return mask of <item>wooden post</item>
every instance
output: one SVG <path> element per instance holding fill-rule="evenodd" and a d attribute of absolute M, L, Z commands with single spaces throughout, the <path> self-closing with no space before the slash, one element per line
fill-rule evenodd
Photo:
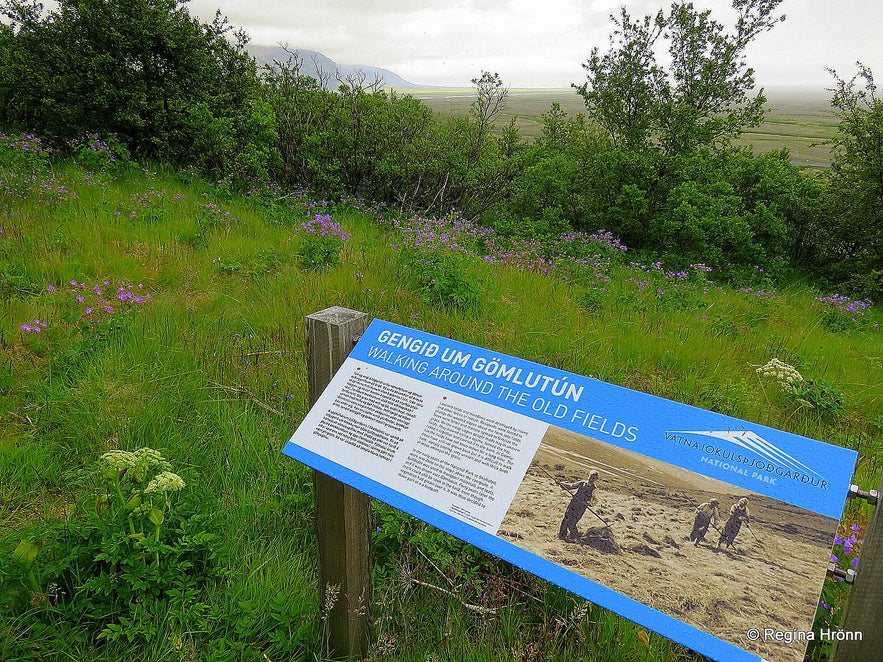
<path fill-rule="evenodd" d="M 327 636 L 329 656 L 350 658 L 367 656 L 369 624 L 369 610 L 372 594 L 370 547 L 371 529 L 369 497 L 338 481 L 318 472 L 313 472 L 315 520 L 317 534 L 320 607 L 323 620 L 323 636 Z M 358 336 L 362 334 L 370 321 L 367 314 L 335 306 L 307 316 L 306 321 L 306 342 L 309 402 L 313 406 L 351 350 Z"/>
<path fill-rule="evenodd" d="M 879 662 L 883 648 L 883 572 L 883 503 L 878 501 L 865 534 L 860 555 L 860 562 L 854 584 L 850 591 L 840 625 L 844 637 L 850 637 L 854 633 L 860 633 L 861 640 L 851 640 L 847 638 L 835 642 L 831 657 L 832 662 Z M 883 479 L 878 494 L 883 498 Z"/>

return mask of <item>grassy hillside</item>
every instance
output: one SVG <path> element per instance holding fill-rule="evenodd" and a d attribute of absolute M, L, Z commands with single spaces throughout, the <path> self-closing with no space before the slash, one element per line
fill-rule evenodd
<path fill-rule="evenodd" d="M 405 218 L 355 201 L 330 203 L 270 189 L 235 196 L 224 182 L 206 183 L 187 174 L 146 169 L 115 170 L 111 163 L 88 171 L 41 156 L 0 172 L 0 576 L 0 660 L 241 660 L 324 659 L 322 612 L 317 603 L 310 472 L 279 453 L 307 409 L 303 330 L 304 315 L 335 305 L 626 386 L 857 449 L 863 454 L 856 482 L 875 489 L 883 460 L 883 362 L 879 310 L 795 283 L 775 288 L 760 271 L 738 288 L 720 285 L 700 264 L 686 273 L 638 263 L 610 237 L 573 237 L 514 245 L 456 219 Z M 378 504 L 373 660 L 694 660 L 688 651 Z M 105 452 L 146 447 L 160 451 L 187 486 L 142 509 L 116 504 L 114 488 L 134 476 L 110 472 Z M 796 367 L 806 381 L 792 392 L 756 371 L 775 356 Z M 93 593 L 79 593 L 70 568 L 93 568 Z M 842 525 L 864 527 L 867 513 L 852 504 Z M 76 555 L 97 540 L 106 566 Z M 135 543 L 142 530 L 157 538 L 146 556 Z M 176 574 L 172 577 L 133 574 L 135 569 Z M 838 586 L 827 598 L 836 613 Z"/>

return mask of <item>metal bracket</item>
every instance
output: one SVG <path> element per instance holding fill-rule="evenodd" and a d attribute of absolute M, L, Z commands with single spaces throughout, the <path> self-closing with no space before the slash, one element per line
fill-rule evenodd
<path fill-rule="evenodd" d="M 879 498 L 878 490 L 861 490 L 859 486 L 855 484 L 851 484 L 846 498 L 858 498 L 866 500 L 870 505 L 877 505 Z"/>
<path fill-rule="evenodd" d="M 854 584 L 857 573 L 854 569 L 842 569 L 836 566 L 833 562 L 828 562 L 827 569 L 828 573 L 850 584 Z"/>

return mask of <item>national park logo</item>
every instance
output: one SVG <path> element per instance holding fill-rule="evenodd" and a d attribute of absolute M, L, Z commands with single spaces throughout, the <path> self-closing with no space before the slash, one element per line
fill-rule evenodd
<path fill-rule="evenodd" d="M 823 475 L 798 460 L 758 434 L 750 430 L 738 431 L 665 431 L 666 440 L 695 450 L 702 453 L 701 462 L 717 468 L 725 472 L 732 472 L 753 478 L 767 484 L 776 485 L 779 479 L 792 480 L 805 485 L 822 489 L 828 489 L 828 482 Z M 738 448 L 734 449 L 725 445 L 705 440 L 697 440 L 692 437 L 710 437 Z"/>

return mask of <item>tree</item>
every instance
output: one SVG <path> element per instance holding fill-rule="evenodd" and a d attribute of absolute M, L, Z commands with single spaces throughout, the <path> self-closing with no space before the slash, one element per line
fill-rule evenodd
<path fill-rule="evenodd" d="M 680 154 L 699 147 L 716 148 L 747 127 L 759 124 L 763 117 L 763 90 L 748 98 L 755 84 L 754 71 L 746 64 L 745 49 L 752 40 L 785 18 L 773 15 L 782 0 L 731 0 L 738 17 L 732 31 L 713 19 L 709 10 L 698 11 L 691 2 L 674 2 L 667 14 L 663 11 L 634 20 L 623 7 L 619 16 L 610 16 L 616 27 L 611 36 L 611 48 L 604 54 L 596 46 L 585 63 L 586 81 L 575 88 L 585 101 L 589 117 L 607 130 L 616 146 L 627 149 L 655 149 L 667 154 Z M 660 41 L 667 43 L 670 64 L 666 67 L 659 63 L 656 56 Z"/>
<path fill-rule="evenodd" d="M 56 8 L 48 12 L 35 0 L 0 0 L 0 12 L 8 21 L 0 38 L 3 59 L 0 63 L 0 122 L 27 127 L 62 142 L 90 132 L 115 133 L 137 157 L 158 157 L 185 164 L 199 159 L 194 146 L 216 137 L 226 153 L 243 147 L 237 131 L 241 113 L 252 114 L 257 97 L 258 82 L 253 61 L 245 52 L 246 34 L 233 30 L 219 13 L 211 23 L 201 23 L 189 15 L 182 0 L 59 0 Z"/>
<path fill-rule="evenodd" d="M 479 129 L 479 137 L 484 138 L 497 117 L 504 111 L 509 93 L 509 88 L 505 87 L 499 74 L 482 71 L 481 76 L 470 80 L 476 89 L 476 97 L 470 107 L 470 114 L 475 121 Z"/>
<path fill-rule="evenodd" d="M 510 88 L 505 87 L 499 74 L 482 71 L 480 77 L 471 79 L 476 91 L 476 96 L 469 108 L 469 117 L 474 123 L 472 145 L 468 153 L 468 163 L 470 167 L 479 159 L 486 144 L 491 128 L 496 120 L 505 108 Z"/>
<path fill-rule="evenodd" d="M 831 69 L 835 82 L 831 104 L 836 108 L 840 119 L 837 137 L 833 140 L 834 152 L 829 190 L 832 203 L 829 222 L 825 225 L 825 232 L 818 237 L 820 248 L 818 265 L 834 282 L 846 283 L 855 295 L 879 297 L 883 292 L 883 100 L 877 96 L 873 72 L 860 62 L 858 74 L 846 81 Z"/>

